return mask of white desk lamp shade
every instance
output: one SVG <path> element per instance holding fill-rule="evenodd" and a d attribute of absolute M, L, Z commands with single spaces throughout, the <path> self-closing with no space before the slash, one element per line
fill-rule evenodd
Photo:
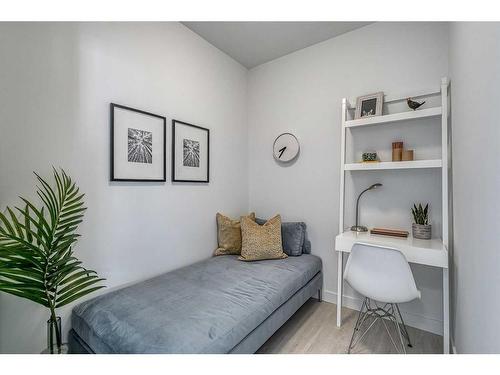
<path fill-rule="evenodd" d="M 390 303 L 401 303 L 408 302 L 420 297 L 420 291 L 417 289 L 414 278 L 409 265 L 405 257 L 399 250 L 385 247 L 376 246 L 360 243 L 355 243 L 352 249 L 346 265 L 344 277 L 351 287 L 364 296 L 379 302 Z"/>

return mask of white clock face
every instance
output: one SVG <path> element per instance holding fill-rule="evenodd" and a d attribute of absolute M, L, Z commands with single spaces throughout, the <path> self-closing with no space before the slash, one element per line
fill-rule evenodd
<path fill-rule="evenodd" d="M 287 162 L 291 161 L 296 158 L 299 153 L 300 149 L 299 143 L 297 139 L 293 134 L 289 133 L 283 133 L 276 138 L 273 145 L 273 154 L 276 160 L 283 162 Z"/>

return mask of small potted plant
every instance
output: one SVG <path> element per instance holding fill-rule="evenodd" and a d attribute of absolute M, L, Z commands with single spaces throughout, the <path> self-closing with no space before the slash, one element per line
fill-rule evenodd
<path fill-rule="evenodd" d="M 419 239 L 431 239 L 431 226 L 428 222 L 428 205 L 427 203 L 424 209 L 419 202 L 418 207 L 415 203 L 412 211 L 414 222 L 412 225 L 412 229 L 413 237 Z"/>

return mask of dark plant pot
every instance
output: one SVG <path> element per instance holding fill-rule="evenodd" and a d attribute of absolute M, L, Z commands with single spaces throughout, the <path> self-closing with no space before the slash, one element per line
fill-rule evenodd
<path fill-rule="evenodd" d="M 431 225 L 422 225 L 413 223 L 412 226 L 412 233 L 414 238 L 420 239 L 424 239 L 426 240 L 431 239 L 432 232 L 431 231 Z"/>

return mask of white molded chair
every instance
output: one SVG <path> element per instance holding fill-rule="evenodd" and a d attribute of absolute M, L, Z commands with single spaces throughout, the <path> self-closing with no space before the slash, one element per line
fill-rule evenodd
<path fill-rule="evenodd" d="M 383 323 L 390 338 L 397 351 L 406 353 L 403 337 L 408 341 L 408 346 L 411 347 L 410 338 L 400 312 L 398 304 L 408 302 L 420 297 L 420 292 L 417 288 L 409 265 L 404 255 L 397 249 L 361 243 L 354 243 L 345 270 L 344 278 L 352 288 L 365 297 L 362 304 L 349 346 L 348 353 L 358 344 L 378 320 Z M 386 323 L 388 318 L 394 324 L 399 335 L 400 349 L 393 338 Z M 362 333 L 361 326 L 368 326 Z M 379 307 L 378 302 L 384 305 Z"/>

